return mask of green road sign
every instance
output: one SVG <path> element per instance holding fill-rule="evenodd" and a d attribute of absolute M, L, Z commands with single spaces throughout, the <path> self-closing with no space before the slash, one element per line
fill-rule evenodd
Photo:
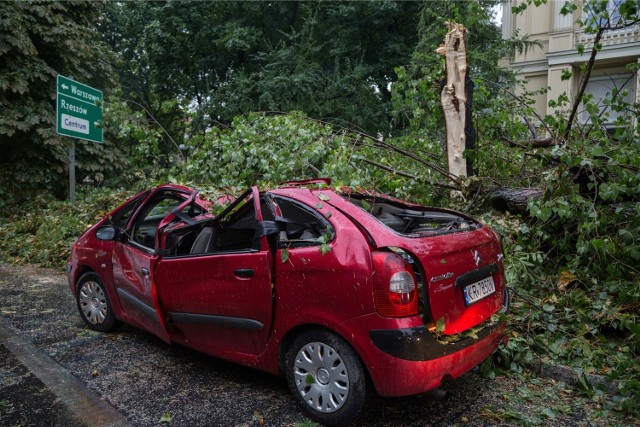
<path fill-rule="evenodd" d="M 102 112 L 103 96 L 102 91 L 93 88 L 75 81 L 61 75 L 57 75 L 57 122 L 56 131 L 58 134 L 91 141 L 101 143 L 103 142 L 103 133 L 102 124 L 103 116 Z"/>

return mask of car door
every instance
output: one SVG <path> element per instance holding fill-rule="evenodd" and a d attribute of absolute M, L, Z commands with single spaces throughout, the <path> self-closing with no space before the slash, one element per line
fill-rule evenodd
<path fill-rule="evenodd" d="M 148 198 L 130 222 L 126 238 L 115 243 L 113 253 L 113 270 L 114 286 L 125 316 L 125 320 L 153 333 L 165 341 L 170 342 L 165 323 L 166 316 L 159 301 L 154 278 L 154 267 L 159 258 L 155 250 L 155 245 L 157 228 L 163 219 L 184 202 L 188 195 L 174 190 L 162 190 L 155 193 Z"/>
<path fill-rule="evenodd" d="M 204 227 L 202 232 L 214 234 L 215 244 L 208 249 L 201 249 L 187 256 L 167 257 L 158 260 L 155 267 L 155 276 L 159 298 L 167 312 L 173 339 L 196 349 L 231 359 L 239 353 L 256 355 L 263 351 L 270 334 L 273 304 L 272 273 L 272 256 L 265 237 L 261 231 L 263 218 L 260 209 L 259 191 L 254 187 L 233 203 L 226 211 L 219 215 L 215 227 Z"/>

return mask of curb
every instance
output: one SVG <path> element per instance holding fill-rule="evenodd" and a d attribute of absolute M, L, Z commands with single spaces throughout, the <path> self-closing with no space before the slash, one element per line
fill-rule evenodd
<path fill-rule="evenodd" d="M 87 420 L 92 427 L 130 427 L 131 423 L 111 405 L 102 399 L 94 392 L 89 389 L 77 378 L 28 340 L 18 335 L 15 331 L 8 327 L 0 320 L 0 344 L 4 345 L 26 368 L 46 385 L 67 408 L 81 420 Z M 90 422 L 86 417 L 90 413 Z"/>

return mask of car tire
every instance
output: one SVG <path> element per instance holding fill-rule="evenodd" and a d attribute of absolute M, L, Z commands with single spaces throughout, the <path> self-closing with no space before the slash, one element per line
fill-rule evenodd
<path fill-rule="evenodd" d="M 93 272 L 88 272 L 81 276 L 77 284 L 76 299 L 78 309 L 83 320 L 91 329 L 102 332 L 108 332 L 113 330 L 120 326 L 120 322 L 115 317 L 106 289 L 99 276 Z"/>
<path fill-rule="evenodd" d="M 335 334 L 325 330 L 312 330 L 303 333 L 293 340 L 285 355 L 285 374 L 289 388 L 296 399 L 314 420 L 328 426 L 345 426 L 355 422 L 367 402 L 367 376 L 359 357 L 350 345 L 343 339 Z"/>

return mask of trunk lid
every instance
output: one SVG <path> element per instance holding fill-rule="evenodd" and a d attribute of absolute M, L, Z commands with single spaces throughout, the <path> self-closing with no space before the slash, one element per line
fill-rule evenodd
<path fill-rule="evenodd" d="M 490 229 L 472 218 L 454 211 L 426 207 L 375 194 L 374 196 L 349 193 L 336 200 L 335 195 L 329 202 L 356 221 L 376 248 L 388 248 L 403 253 L 406 260 L 413 265 L 418 277 L 425 322 L 433 328 L 433 323 L 445 324 L 441 334 L 452 335 L 466 331 L 488 319 L 503 307 L 505 282 L 504 277 L 503 255 L 497 235 Z"/>
<path fill-rule="evenodd" d="M 446 235 L 413 239 L 405 246 L 419 261 L 424 270 L 423 289 L 426 309 L 430 310 L 430 318 L 436 323 L 442 318 L 444 322 L 444 334 L 457 334 L 476 326 L 489 318 L 501 308 L 504 300 L 504 271 L 500 246 L 492 232 L 486 228 Z"/>

